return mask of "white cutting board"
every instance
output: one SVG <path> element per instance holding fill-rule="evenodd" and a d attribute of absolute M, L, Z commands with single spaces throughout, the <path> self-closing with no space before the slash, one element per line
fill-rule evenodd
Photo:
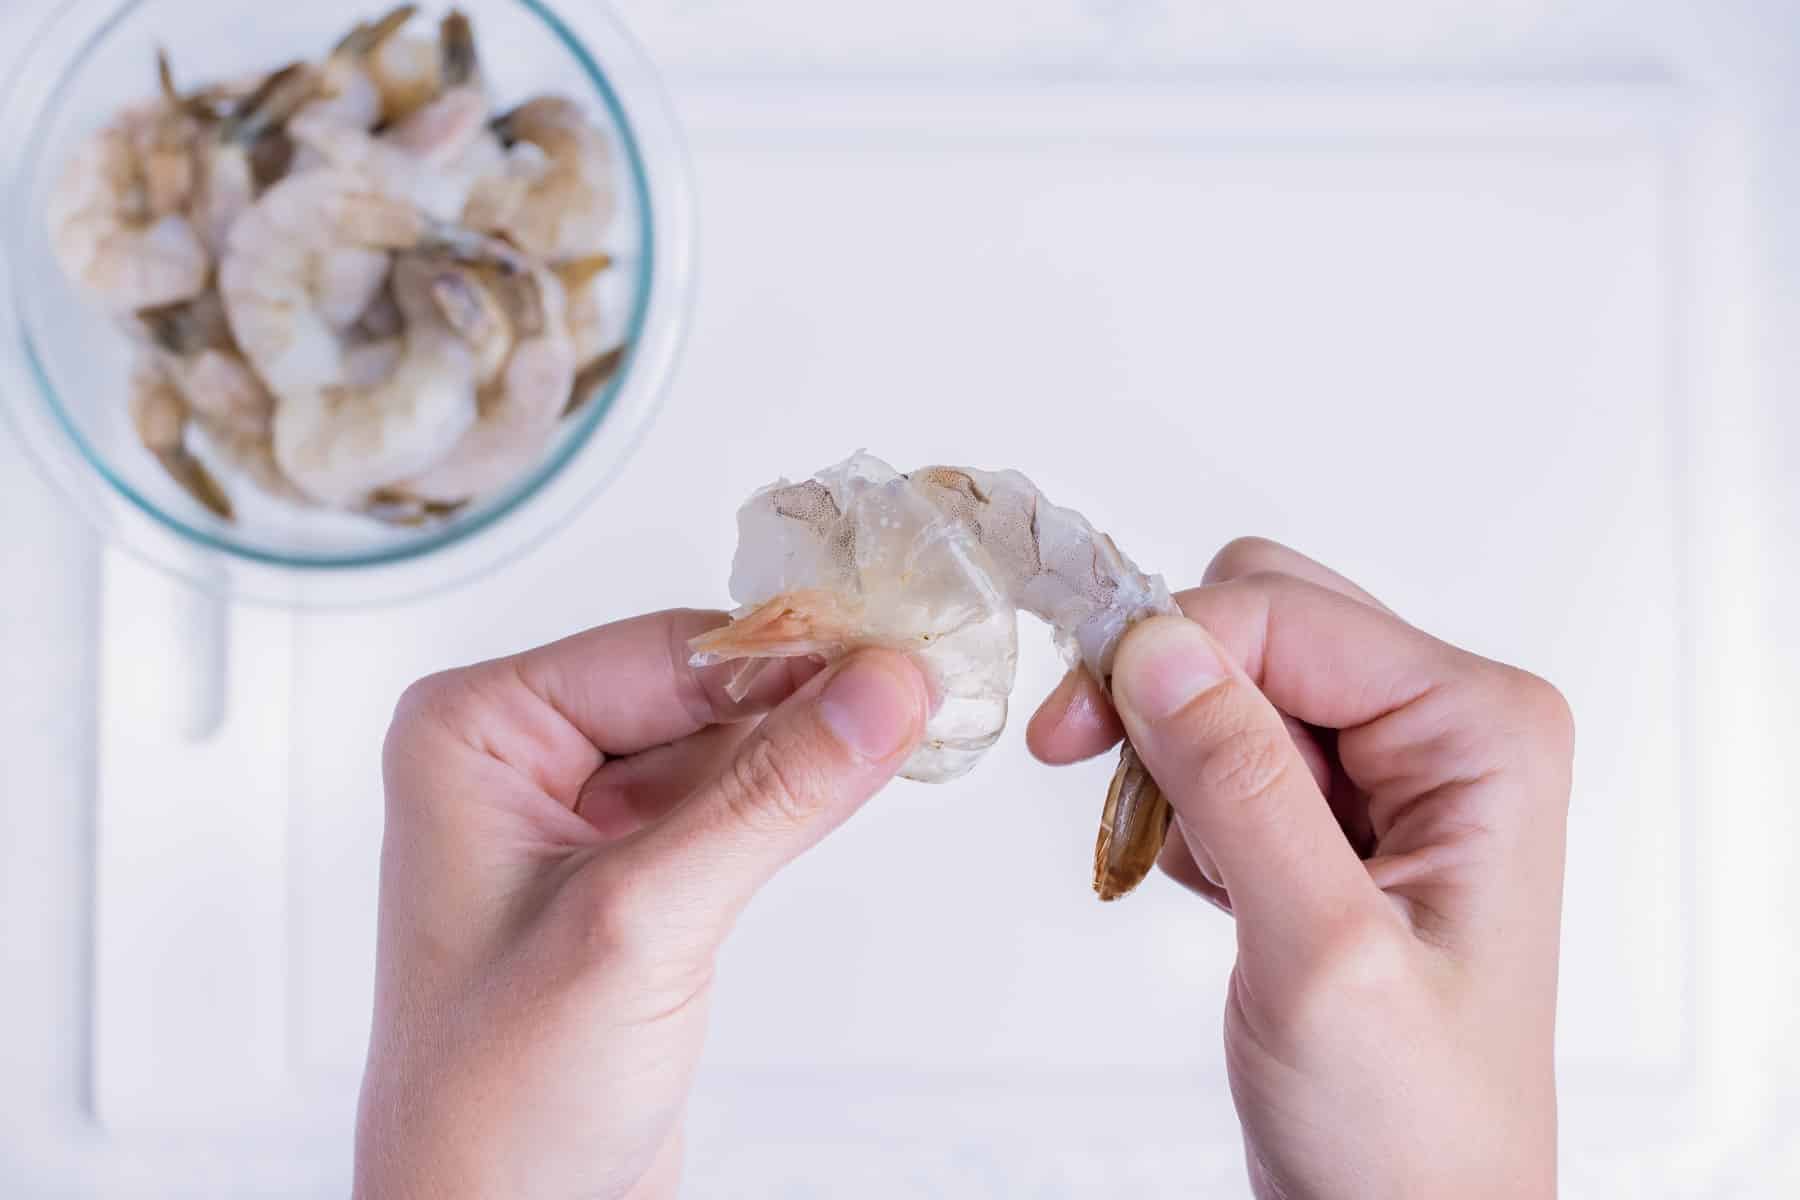
<path fill-rule="evenodd" d="M 170 779 L 136 790 L 101 771 L 93 1089 L 111 1129 L 344 1128 L 366 1040 L 380 818 L 378 747 L 394 697 L 412 677 L 652 607 L 723 602 L 735 504 L 753 487 L 867 447 L 904 467 L 940 460 L 1020 467 L 1177 584 L 1193 582 L 1224 539 L 1252 531 L 1289 541 L 1339 567 L 1427 629 L 1546 674 L 1569 693 L 1580 722 L 1561 1024 L 1570 1195 L 1707 1177 L 1734 1140 L 1752 1136 L 1770 1013 L 1721 994 L 1776 978 L 1752 824 L 1762 752 L 1737 716 L 1756 707 L 1743 599 L 1755 592 L 1755 513 L 1731 498 L 1755 436 L 1740 353 L 1745 296 L 1740 154 L 1731 121 L 1679 86 L 1657 81 L 1488 87 L 860 88 L 845 86 L 692 89 L 687 107 L 702 196 L 702 296 L 687 361 L 666 414 L 613 488 L 566 532 L 496 576 L 432 600 L 381 612 L 302 617 L 243 634 L 291 672 L 290 785 L 242 794 L 258 814 L 226 822 L 248 846 L 174 837 L 141 851 L 152 808 L 185 801 L 196 833 L 230 807 Z M 1015 732 L 970 778 L 938 789 L 902 784 L 767 890 L 728 947 L 690 1139 L 694 1195 L 939 1194 L 1081 1195 L 1123 1180 L 1134 1195 L 1241 1192 L 1235 1132 L 1224 1103 L 1217 1025 L 1231 933 L 1219 916 L 1158 880 L 1123 905 L 1099 907 L 1085 884 L 1105 765 L 1051 771 L 1029 761 Z M 1023 712 L 1054 680 L 1053 655 L 1030 635 L 1018 693 Z"/>

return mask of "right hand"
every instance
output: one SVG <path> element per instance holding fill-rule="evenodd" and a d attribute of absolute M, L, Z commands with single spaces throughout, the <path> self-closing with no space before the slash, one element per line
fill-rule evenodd
<path fill-rule="evenodd" d="M 1117 710 L 1077 671 L 1034 716 L 1029 741 L 1041 759 L 1063 763 L 1098 753 L 1126 732 L 1177 813 L 1162 863 L 1169 873 L 1235 916 L 1238 950 L 1223 1016 L 1226 1065 L 1258 1197 L 1541 1197 L 1555 1194 L 1556 1102 L 1552 1059 L 1564 842 L 1574 729 L 1564 698 L 1542 679 L 1446 645 L 1405 623 L 1356 586 L 1284 546 L 1250 539 L 1228 545 L 1207 572 L 1207 585 L 1177 597 L 1188 618 L 1152 618 L 1123 639 L 1112 680 Z"/>

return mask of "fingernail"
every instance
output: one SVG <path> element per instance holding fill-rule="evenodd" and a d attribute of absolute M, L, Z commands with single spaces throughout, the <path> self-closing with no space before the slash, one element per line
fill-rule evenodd
<path fill-rule="evenodd" d="M 918 701 L 912 682 L 901 678 L 879 659 L 853 658 L 828 681 L 819 701 L 821 717 L 828 729 L 843 743 L 865 759 L 883 760 L 898 751 L 911 736 L 918 712 Z"/>
<path fill-rule="evenodd" d="M 1118 700 L 1142 718 L 1156 722 L 1180 710 L 1200 694 L 1219 684 L 1228 674 L 1207 635 L 1192 621 L 1167 615 L 1145 621 L 1126 636 L 1114 665 L 1113 687 Z"/>

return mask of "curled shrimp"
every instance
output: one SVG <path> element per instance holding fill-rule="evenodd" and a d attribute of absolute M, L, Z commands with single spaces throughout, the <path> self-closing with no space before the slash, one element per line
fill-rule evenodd
<path fill-rule="evenodd" d="M 614 210 L 611 152 L 605 136 L 586 119 L 578 105 L 562 97 L 544 96 L 528 101 L 493 121 L 493 128 L 509 151 L 502 169 L 481 179 L 471 194 L 462 221 L 474 229 L 501 234 L 528 253 L 552 261 L 598 254 Z"/>
<path fill-rule="evenodd" d="M 489 380 L 479 392 L 477 421 L 442 460 L 428 470 L 398 486 L 397 492 L 441 505 L 456 504 L 497 489 L 533 463 L 550 438 L 569 401 L 577 367 L 574 347 L 566 328 L 564 291 L 553 272 L 539 267 L 493 275 L 486 291 L 490 303 L 460 324 L 465 340 L 476 346 L 504 344 L 506 348 L 497 370 L 482 371 Z"/>
<path fill-rule="evenodd" d="M 333 166 L 358 172 L 391 194 L 404 197 L 429 214 L 447 221 L 457 219 L 478 179 L 490 172 L 501 148 L 487 128 L 490 109 L 480 78 L 471 29 L 465 16 L 454 11 L 443 20 L 440 31 L 440 93 L 379 135 L 314 111 L 302 111 L 291 121 L 290 132 L 299 143 Z"/>
<path fill-rule="evenodd" d="M 293 64 L 271 73 L 254 88 L 231 102 L 211 123 L 214 131 L 204 148 L 201 191 L 195 209 L 196 224 L 210 252 L 216 258 L 224 253 L 231 226 L 261 191 L 283 175 L 292 161 L 293 145 L 284 128 L 286 121 L 316 93 L 319 79 L 304 64 Z M 209 102 L 202 97 L 182 97 L 175 89 L 166 57 L 159 55 L 159 75 L 168 101 L 203 109 Z"/>
<path fill-rule="evenodd" d="M 211 263 L 206 246 L 186 212 L 195 191 L 194 146 L 202 131 L 191 114 L 160 99 L 130 108 L 79 146 L 61 175 L 49 202 L 52 246 L 65 272 L 108 309 L 126 311 L 183 300 L 196 295 L 205 286 Z"/>
<path fill-rule="evenodd" d="M 741 605 L 731 624 L 693 641 L 695 665 L 744 660 L 732 687 L 740 693 L 762 664 L 774 658 L 808 655 L 835 658 L 859 646 L 882 645 L 907 651 L 931 676 L 944 701 L 926 727 L 924 742 L 901 773 L 929 783 L 951 779 L 970 769 L 1003 729 L 1016 663 L 1016 610 L 1028 612 L 1050 624 L 1065 658 L 1107 686 L 1114 655 L 1125 630 L 1147 616 L 1178 611 L 1161 578 L 1145 574 L 1078 513 L 1051 503 L 1019 472 L 929 466 L 904 476 L 871 455 L 859 454 L 799 485 L 782 481 L 755 494 L 739 512 L 739 543 L 731 578 L 731 595 Z M 1172 810 L 1127 741 L 1109 789 L 1096 845 L 1094 887 L 1102 900 L 1115 899 L 1135 887 L 1156 864 Z"/>
<path fill-rule="evenodd" d="M 602 275 L 614 264 L 611 256 L 602 254 L 556 263 L 552 269 L 565 290 L 568 332 L 577 367 L 562 416 L 569 416 L 582 408 L 622 363 L 625 348 L 621 345 L 609 345 L 609 330 L 600 294 Z"/>
<path fill-rule="evenodd" d="M 275 400 L 235 345 L 219 294 L 210 289 L 194 300 L 139 312 L 136 319 L 151 345 L 147 356 L 179 394 L 194 428 L 223 461 L 238 470 L 265 492 L 302 504 L 306 496 L 283 475 L 273 453 L 272 430 Z"/>
<path fill-rule="evenodd" d="M 323 168 L 291 176 L 266 192 L 234 226 L 219 284 L 232 330 L 245 355 L 278 399 L 273 429 L 275 455 L 285 475 L 321 504 L 355 506 L 374 490 L 422 473 L 452 448 L 476 420 L 479 365 L 473 348 L 445 317 L 446 308 L 467 307 L 474 284 L 453 256 L 479 252 L 479 247 L 451 245 L 419 210 L 348 173 Z M 369 306 L 386 272 L 390 252 L 396 252 L 390 283 L 403 323 L 400 352 L 385 376 L 372 383 L 351 375 L 353 343 L 345 332 Z M 374 288 L 359 274 L 345 288 L 357 296 L 320 294 L 320 271 L 334 260 L 359 256 L 375 262 Z"/>
<path fill-rule="evenodd" d="M 129 408 L 133 426 L 141 443 L 156 458 L 170 477 L 194 500 L 216 516 L 229 522 L 233 517 L 232 503 L 214 475 L 187 445 L 190 410 L 185 395 L 155 357 L 145 353 L 134 362 L 130 379 Z"/>
<path fill-rule="evenodd" d="M 372 64 L 381 49 L 410 19 L 417 7 L 409 4 L 394 8 L 373 22 L 360 22 L 341 38 L 317 69 L 319 78 L 318 95 L 302 108 L 301 112 L 314 119 L 363 130 L 371 128 L 382 118 L 383 96 L 374 76 Z"/>

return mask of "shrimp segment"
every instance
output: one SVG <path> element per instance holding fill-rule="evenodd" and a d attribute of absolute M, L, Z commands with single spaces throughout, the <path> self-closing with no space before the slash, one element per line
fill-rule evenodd
<path fill-rule="evenodd" d="M 394 8 L 372 23 L 358 23 L 334 47 L 319 69 L 321 93 L 300 111 L 311 117 L 361 129 L 372 128 L 380 118 L 383 110 L 383 95 L 373 73 L 373 63 L 382 48 L 410 19 L 416 10 L 415 5 L 408 4 Z"/>
<path fill-rule="evenodd" d="M 142 445 L 155 457 L 169 475 L 189 496 L 216 516 L 228 521 L 234 517 L 230 500 L 214 476 L 185 444 L 190 412 L 185 396 L 154 358 L 146 355 L 133 364 L 130 386 L 130 413 L 134 429 Z"/>
<path fill-rule="evenodd" d="M 1019 472 L 929 466 L 905 476 L 864 453 L 799 484 L 778 483 L 759 492 L 741 509 L 730 591 L 741 606 L 730 624 L 693 642 L 695 665 L 811 654 L 832 659 L 860 646 L 879 645 L 907 651 L 926 670 L 944 701 L 927 725 L 924 744 L 901 773 L 928 782 L 948 780 L 970 769 L 1003 728 L 1016 660 L 1016 611 L 1026 611 L 1050 624 L 1065 658 L 1107 686 L 1117 646 L 1127 628 L 1148 616 L 1179 611 L 1161 578 L 1145 574 L 1079 514 L 1051 503 Z M 1096 845 L 1094 887 L 1103 901 L 1129 893 L 1153 868 L 1172 817 L 1166 800 L 1127 742 L 1111 784 Z"/>
<path fill-rule="evenodd" d="M 439 52 L 443 60 L 439 76 L 446 89 L 379 136 L 316 112 L 302 111 L 290 124 L 296 141 L 335 167 L 357 171 L 389 193 L 404 197 L 431 215 L 447 221 L 459 217 L 471 191 L 504 153 L 487 127 L 490 109 L 479 75 L 472 34 L 466 18 L 453 12 L 442 22 Z"/>
<path fill-rule="evenodd" d="M 541 453 L 565 409 L 576 374 L 575 351 L 565 328 L 563 290 L 554 275 L 541 267 L 522 275 L 502 273 L 487 285 L 505 327 L 503 344 L 508 348 L 491 380 L 480 391 L 478 420 L 444 458 L 430 470 L 400 486 L 399 491 L 439 504 L 455 504 L 495 489 L 521 473 Z M 484 340 L 472 329 L 464 331 L 478 345 Z"/>
<path fill-rule="evenodd" d="M 194 187 L 192 148 L 199 134 L 198 123 L 189 115 L 158 100 L 128 110 L 81 145 L 59 179 L 49 206 L 53 249 L 65 271 L 110 310 L 126 311 L 188 299 L 203 290 L 211 263 L 205 244 L 184 210 Z"/>
<path fill-rule="evenodd" d="M 141 372 L 159 366 L 163 382 L 177 390 L 186 407 L 186 415 L 221 459 L 251 479 L 264 492 L 304 505 L 309 499 L 283 475 L 273 453 L 272 430 L 275 400 L 235 346 L 218 292 L 210 290 L 194 300 L 137 313 L 137 319 L 152 345 L 149 362 Z"/>
<path fill-rule="evenodd" d="M 276 456 L 285 474 L 320 503 L 353 507 L 371 492 L 425 470 L 453 447 L 477 418 L 478 368 L 475 351 L 446 317 L 446 310 L 461 305 L 471 287 L 455 256 L 480 252 L 480 246 L 445 243 L 445 235 L 417 209 L 344 172 L 318 170 L 291 176 L 270 190 L 235 224 L 219 283 L 233 333 L 246 356 L 279 400 L 273 431 Z M 404 323 L 401 352 L 388 373 L 372 385 L 352 376 L 354 342 L 343 333 L 369 307 L 391 252 L 399 251 L 390 282 Z M 324 269 L 330 262 L 360 259 L 377 268 L 345 283 Z"/>
<path fill-rule="evenodd" d="M 559 96 L 544 96 L 528 101 L 492 122 L 508 152 L 503 169 L 480 180 L 470 195 L 462 217 L 466 225 L 503 235 L 531 254 L 554 261 L 599 253 L 615 204 L 609 143 L 574 102 Z"/>

